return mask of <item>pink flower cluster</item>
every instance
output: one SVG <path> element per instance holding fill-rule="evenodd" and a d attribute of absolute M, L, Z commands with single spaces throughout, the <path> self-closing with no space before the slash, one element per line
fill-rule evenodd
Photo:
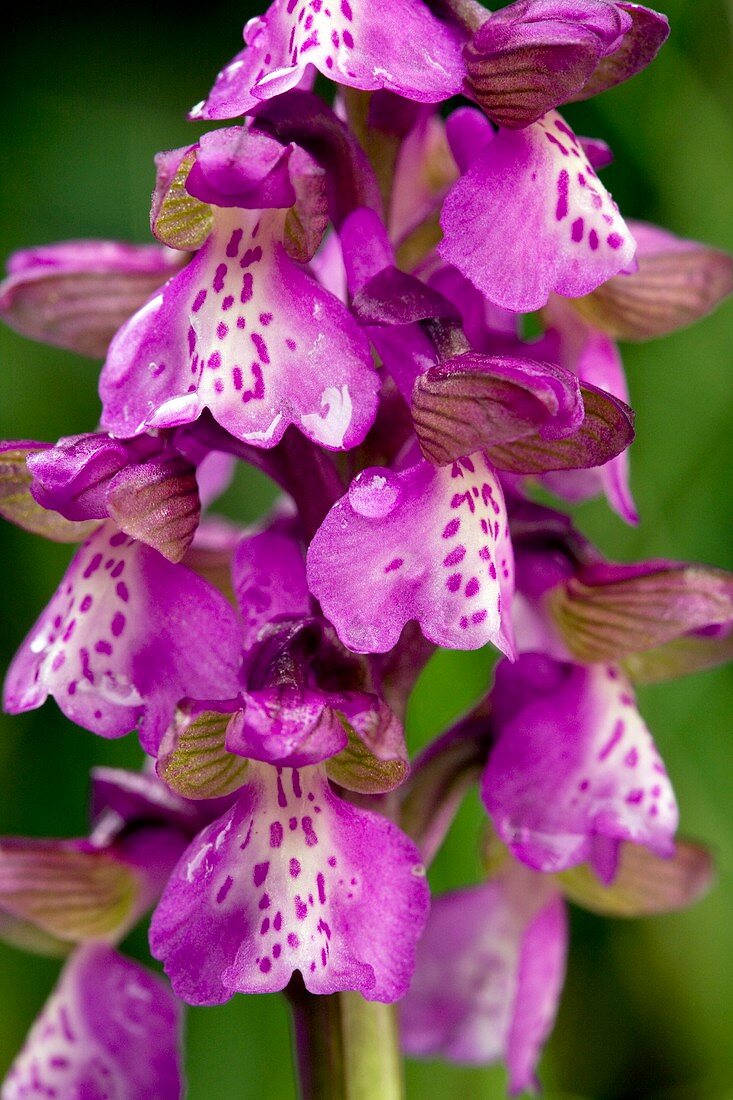
<path fill-rule="evenodd" d="M 556 108 L 627 80 L 652 60 L 669 32 L 664 16 L 624 0 L 519 0 L 493 14 L 468 1 L 429 7 L 420 0 L 279 0 L 244 28 L 244 46 L 191 117 L 228 123 L 159 158 L 150 222 L 157 246 L 79 240 L 14 254 L 0 292 L 0 316 L 26 335 L 103 359 L 98 428 L 51 444 L 28 440 L 0 443 L 0 513 L 31 532 L 79 546 L 58 589 L 19 649 L 5 680 L 4 707 L 13 714 L 41 706 L 50 694 L 69 720 L 107 739 L 137 731 L 147 760 L 141 773 L 97 769 L 90 836 L 68 840 L 0 839 L 0 931 L 70 955 L 58 985 L 4 1082 L 2 1100 L 57 1095 L 181 1096 L 180 1003 L 211 1006 L 240 993 L 283 991 L 298 975 L 310 995 L 356 991 L 369 1001 L 400 1004 L 403 1049 L 473 1063 L 505 1060 L 512 1092 L 529 1088 L 562 991 L 567 942 L 565 898 L 609 914 L 656 913 L 692 902 L 708 885 L 711 861 L 703 847 L 675 838 L 679 813 L 671 782 L 635 701 L 634 684 L 720 663 L 733 653 L 733 577 L 717 569 L 668 561 L 609 564 L 562 512 L 536 502 L 536 484 L 568 503 L 601 493 L 626 522 L 637 522 L 626 461 L 634 423 L 617 342 L 657 337 L 706 315 L 733 287 L 731 257 L 649 225 L 625 221 L 597 174 L 612 158 L 604 142 L 576 136 Z M 468 650 L 490 645 L 500 653 L 489 695 L 411 762 L 403 731 L 408 699 L 435 647 Z M 486 881 L 430 900 L 426 874 L 466 790 L 477 783 L 486 812 Z M 207 514 L 239 460 L 262 469 L 283 491 L 275 510 L 250 530 Z M 170 979 L 170 987 L 114 947 L 153 906 L 149 946 Z M 332 105 L 313 93 L 316 70 L 335 84 Z M 525 318 L 539 310 L 540 335 L 528 338 Z"/>

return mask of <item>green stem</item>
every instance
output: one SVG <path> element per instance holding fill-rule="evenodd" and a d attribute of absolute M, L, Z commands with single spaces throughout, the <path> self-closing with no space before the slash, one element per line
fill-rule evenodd
<path fill-rule="evenodd" d="M 295 1049 L 299 1079 L 300 1100 L 403 1100 L 402 1066 L 400 1057 L 394 1006 L 365 1001 L 360 994 L 351 992 L 322 996 L 311 995 L 304 989 L 302 981 L 293 979 L 287 991 L 293 1014 Z"/>

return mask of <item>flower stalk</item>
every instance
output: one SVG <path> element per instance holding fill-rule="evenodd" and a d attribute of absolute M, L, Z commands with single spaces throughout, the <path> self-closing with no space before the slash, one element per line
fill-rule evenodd
<path fill-rule="evenodd" d="M 351 991 L 319 997 L 308 994 L 300 978 L 294 978 L 287 991 L 293 1018 L 294 1047 L 301 1100 L 401 1100 L 404 1096 L 402 1064 L 399 1049 L 396 1011 L 394 1006 L 367 1001 L 358 993 Z"/>

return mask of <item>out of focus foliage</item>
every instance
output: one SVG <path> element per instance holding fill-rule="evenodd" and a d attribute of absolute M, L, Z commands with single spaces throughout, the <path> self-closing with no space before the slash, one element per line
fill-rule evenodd
<path fill-rule="evenodd" d="M 644 922 L 612 922 L 574 912 L 570 968 L 558 1023 L 540 1070 L 549 1098 L 733 1098 L 733 770 L 733 672 L 729 667 L 641 690 L 640 703 L 677 789 L 684 833 L 713 843 L 720 880 L 707 899 L 686 913 Z M 212 0 L 188 20 L 180 6 L 64 5 L 41 17 L 32 5 L 15 10 L 12 38 L 4 36 L 0 69 L 4 110 L 0 199 L 0 252 L 73 237 L 107 237 L 146 242 L 154 152 L 190 143 L 203 129 L 185 121 L 185 110 L 205 94 L 218 68 L 240 48 L 240 28 L 256 9 Z M 607 139 L 617 158 L 603 176 L 626 215 L 658 222 L 677 233 L 733 250 L 733 82 L 731 8 L 722 0 L 659 0 L 673 33 L 656 64 L 630 83 L 566 112 L 577 132 Z M 655 556 L 693 559 L 733 569 L 733 302 L 702 324 L 657 344 L 624 348 L 638 433 L 632 452 L 633 487 L 642 518 L 638 530 L 627 529 L 598 502 L 579 509 L 578 522 L 609 555 L 621 561 Z M 0 719 L 0 834 L 77 835 L 86 831 L 87 771 L 96 763 L 136 767 L 140 754 L 133 737 L 110 744 L 70 725 L 52 703 L 23 717 Z M 188 1012 L 190 1100 L 292 1099 L 287 1010 L 279 997 L 239 997 L 225 1007 Z M 1 331 L 0 437 L 47 439 L 93 428 L 98 414 L 95 364 Z M 3 669 L 55 587 L 71 551 L 5 526 L 0 531 Z M 439 654 L 422 679 L 409 716 L 411 742 L 416 747 L 470 703 L 489 683 L 490 654 Z M 0 1074 L 4 1072 L 54 981 L 59 964 L 0 946 Z M 504 1070 L 465 1070 L 439 1065 L 409 1065 L 409 1098 L 503 1097 Z M 481 814 L 477 799 L 467 802 L 431 877 L 438 889 L 476 879 L 479 873 L 475 837 Z M 271 496 L 261 476 L 243 475 L 226 498 L 230 514 L 252 521 Z M 126 947 L 145 959 L 145 934 L 137 932 Z"/>

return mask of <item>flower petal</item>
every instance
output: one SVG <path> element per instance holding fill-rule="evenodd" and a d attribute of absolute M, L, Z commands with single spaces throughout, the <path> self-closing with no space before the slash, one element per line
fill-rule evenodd
<path fill-rule="evenodd" d="M 594 912 L 613 917 L 639 917 L 674 911 L 688 906 L 700 899 L 710 889 L 714 876 L 714 865 L 710 851 L 702 845 L 684 839 L 676 841 L 674 854 L 666 858 L 661 858 L 640 845 L 626 842 L 620 846 L 618 870 L 612 883 L 604 886 L 587 865 L 580 865 L 563 872 L 557 878 L 565 896 L 576 904 Z"/>
<path fill-rule="evenodd" d="M 82 542 L 98 527 L 97 521 L 75 522 L 43 507 L 31 493 L 34 478 L 27 465 L 28 459 L 47 450 L 47 444 L 31 441 L 1 441 L 0 446 L 0 514 L 3 518 L 32 533 L 39 534 L 53 541 L 64 543 Z"/>
<path fill-rule="evenodd" d="M 275 0 L 264 16 L 254 18 L 245 26 L 245 47 L 219 75 L 207 99 L 192 109 L 191 118 L 221 119 L 237 117 L 252 109 L 260 100 L 279 95 L 297 85 L 310 64 L 335 82 L 370 92 L 384 87 L 412 100 L 436 103 L 459 92 L 463 81 L 462 32 L 436 19 L 420 0 L 391 0 L 390 5 L 375 5 L 362 0 L 338 0 L 329 6 L 318 0 Z"/>
<path fill-rule="evenodd" d="M 460 649 L 475 649 L 491 641 L 508 654 L 512 649 L 509 609 L 513 588 L 513 561 L 502 491 L 495 473 L 480 452 L 451 465 L 436 469 L 424 460 L 398 473 L 376 467 L 362 472 L 351 484 L 348 494 L 332 508 L 310 546 L 307 559 L 309 586 L 346 646 L 358 652 L 385 652 L 395 645 L 406 622 L 416 619 L 426 637 L 437 644 Z"/>
<path fill-rule="evenodd" d="M 441 224 L 445 234 L 438 253 L 471 280 L 491 302 L 519 312 L 527 312 L 543 307 L 552 291 L 570 297 L 586 294 L 632 263 L 636 246 L 612 199 L 598 179 L 575 135 L 556 112 L 551 112 L 540 121 L 518 132 L 500 131 L 450 191 L 444 203 Z"/>
<path fill-rule="evenodd" d="M 305 618 L 311 613 L 311 603 L 307 585 L 304 556 L 296 540 L 288 535 L 277 531 L 265 531 L 242 539 L 236 549 L 232 571 L 233 583 L 244 626 L 243 643 L 245 649 L 250 649 L 264 625 L 280 618 Z"/>
<path fill-rule="evenodd" d="M 417 963 L 412 985 L 401 1006 L 401 1033 L 405 1051 L 414 1056 L 441 1056 L 460 1063 L 479 1064 L 503 1060 L 508 1064 L 512 1093 L 534 1086 L 534 1067 L 553 1022 L 564 976 L 567 934 L 564 906 L 555 886 L 549 881 L 515 865 L 497 879 L 434 899 L 426 930 L 418 946 Z"/>
<path fill-rule="evenodd" d="M 499 835 L 517 859 L 540 871 L 559 871 L 590 859 L 605 882 L 613 878 L 618 841 L 629 839 L 644 845 L 660 856 L 671 854 L 678 815 L 673 790 L 648 730 L 635 706 L 632 689 L 616 666 L 562 664 L 536 654 L 525 654 L 512 666 L 500 664 L 491 696 L 497 740 L 482 781 L 482 796 Z"/>
<path fill-rule="evenodd" d="M 658 338 L 693 323 L 708 314 L 733 291 L 733 257 L 722 251 L 697 242 L 681 239 L 655 226 L 631 221 L 629 225 L 637 242 L 638 269 L 632 273 L 613 277 L 586 297 L 573 302 L 586 321 L 615 339 L 633 341 Z"/>
<path fill-rule="evenodd" d="M 223 1003 L 235 992 L 264 992 L 284 989 L 296 968 L 312 994 L 357 989 L 369 1000 L 392 1001 L 403 995 L 411 977 L 415 946 L 427 916 L 428 892 L 418 853 L 409 840 L 389 821 L 338 799 L 332 793 L 322 769 L 287 770 L 251 765 L 251 778 L 237 803 L 194 841 L 171 878 L 151 923 L 150 939 L 153 955 L 162 961 L 177 993 L 191 1004 Z"/>
<path fill-rule="evenodd" d="M 156 975 L 105 945 L 94 942 L 78 949 L 67 963 L 56 988 L 30 1032 L 3 1085 L 2 1100 L 22 1100 L 28 1096 L 99 1097 L 154 1097 L 158 1100 L 179 1100 L 183 1093 L 179 1046 L 181 1027 L 180 1009 L 170 991 Z"/>
<path fill-rule="evenodd" d="M 550 609 L 568 647 L 577 659 L 586 662 L 620 660 L 631 654 L 656 648 L 696 630 L 730 626 L 733 621 L 733 574 L 710 567 L 662 561 L 650 561 L 627 565 L 608 564 L 586 567 L 554 590 L 550 598 Z"/>
<path fill-rule="evenodd" d="M 9 261 L 10 276 L 0 285 L 0 318 L 22 335 L 94 358 L 103 358 L 115 332 L 178 268 L 181 259 L 173 252 L 157 246 L 136 246 L 107 241 L 81 240 L 46 246 L 17 253 Z"/>
<path fill-rule="evenodd" d="M 207 406 L 218 422 L 239 440 L 261 447 L 274 447 L 289 424 L 296 424 L 308 438 L 330 449 L 350 448 L 364 437 L 374 418 L 377 382 L 367 342 L 344 307 L 288 258 L 280 242 L 285 214 L 216 209 L 216 229 L 186 268 L 117 333 L 100 379 L 104 426 L 116 434 L 137 435 L 148 427 L 163 428 L 192 423 Z"/>
<path fill-rule="evenodd" d="M 141 722 L 145 745 L 155 746 L 172 716 L 175 705 L 182 697 L 227 698 L 237 695 L 240 637 L 236 615 L 223 596 L 185 567 L 171 564 L 155 551 L 128 538 L 111 523 L 106 523 L 79 549 L 63 581 L 13 661 L 5 683 L 5 706 L 12 714 L 36 708 L 52 693 L 64 714 L 78 724 L 106 737 L 122 736 Z"/>

